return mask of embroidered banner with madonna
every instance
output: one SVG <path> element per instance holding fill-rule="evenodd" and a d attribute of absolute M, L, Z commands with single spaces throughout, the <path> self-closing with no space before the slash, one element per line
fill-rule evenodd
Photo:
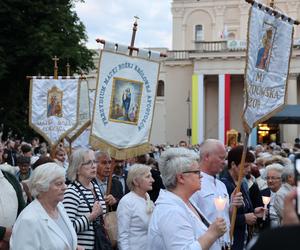
<path fill-rule="evenodd" d="M 51 79 L 44 77 L 38 77 L 40 78 L 33 77 L 30 83 L 30 93 L 29 124 L 35 131 L 44 137 L 51 146 L 55 146 L 70 132 L 77 126 L 79 110 L 78 106 L 79 94 L 79 79 Z"/>
<path fill-rule="evenodd" d="M 159 67 L 158 57 L 153 57 L 160 54 L 148 51 L 143 54 L 144 50 L 141 49 L 138 56 L 130 56 L 125 53 L 121 53 L 112 49 L 108 50 L 107 43 L 101 53 L 99 65 L 99 72 L 97 80 L 96 95 L 92 123 L 90 143 L 95 148 L 101 148 L 109 151 L 112 157 L 119 159 L 123 159 L 132 157 L 149 152 L 149 141 L 155 101 Z"/>
<path fill-rule="evenodd" d="M 250 14 L 248 28 L 248 35 L 247 60 L 245 78 L 245 102 L 243 116 L 243 122 L 245 130 L 249 133 L 251 129 L 275 114 L 282 108 L 286 101 L 286 85 L 289 72 L 289 68 L 292 48 L 293 34 L 293 27 L 294 21 L 278 12 L 274 15 L 271 7 L 267 7 L 262 4 L 254 2 L 250 10 Z"/>

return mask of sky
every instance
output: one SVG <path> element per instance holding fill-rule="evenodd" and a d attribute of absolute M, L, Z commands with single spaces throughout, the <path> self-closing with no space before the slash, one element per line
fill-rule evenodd
<path fill-rule="evenodd" d="M 85 0 L 85 3 L 77 2 L 75 8 L 75 10 L 85 26 L 88 37 L 87 47 L 91 49 L 99 48 L 101 46 L 96 43 L 95 39 L 98 38 L 121 44 L 129 45 L 131 40 L 134 16 L 139 16 L 135 43 L 135 47 L 147 48 L 152 47 L 166 47 L 171 49 L 172 29 L 171 4 L 171 0 Z"/>

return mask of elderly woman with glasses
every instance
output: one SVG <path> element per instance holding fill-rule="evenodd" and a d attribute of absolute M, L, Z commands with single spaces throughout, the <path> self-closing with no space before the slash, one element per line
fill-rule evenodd
<path fill-rule="evenodd" d="M 159 249 L 164 250 L 195 249 L 199 250 L 203 249 L 220 250 L 220 247 L 217 241 L 226 231 L 226 221 L 222 218 L 218 218 L 212 223 L 207 220 L 202 214 L 197 206 L 190 201 L 191 195 L 201 188 L 201 174 L 198 163 L 198 155 L 190 150 L 183 148 L 170 148 L 160 155 L 159 166 L 166 190 L 161 190 L 150 222 L 148 233 L 148 249 L 153 250 Z"/>
<path fill-rule="evenodd" d="M 264 173 L 266 177 L 268 188 L 261 190 L 261 195 L 264 196 L 270 197 L 270 201 L 268 205 L 269 212 L 266 218 L 266 219 L 260 226 L 264 229 L 271 227 L 275 227 L 280 225 L 280 221 L 278 216 L 274 208 L 274 201 L 276 194 L 280 188 L 282 184 L 282 181 L 281 176 L 284 168 L 281 164 L 277 163 L 274 163 L 267 166 Z"/>
<path fill-rule="evenodd" d="M 86 249 L 94 249 L 95 239 L 94 222 L 99 221 L 101 219 L 102 214 L 106 212 L 106 207 L 98 185 L 93 181 L 96 177 L 97 167 L 93 150 L 83 149 L 77 149 L 70 157 L 69 167 L 67 171 L 67 177 L 72 183 L 70 184 L 65 192 L 63 203 L 76 231 L 78 239 L 78 243 Z"/>
<path fill-rule="evenodd" d="M 77 248 L 77 237 L 74 229 L 61 201 L 63 200 L 66 188 L 65 181 L 65 171 L 55 163 L 45 163 L 34 170 L 29 181 L 29 187 L 32 194 L 36 199 L 27 206 L 21 213 L 13 227 L 12 236 L 10 242 L 10 249 L 14 250 L 29 249 L 51 249 L 55 250 L 68 249 L 68 250 L 83 249 L 84 248 Z"/>

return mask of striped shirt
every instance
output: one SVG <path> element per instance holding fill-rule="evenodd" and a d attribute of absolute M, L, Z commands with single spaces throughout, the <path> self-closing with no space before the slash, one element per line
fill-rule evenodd
<path fill-rule="evenodd" d="M 82 246 L 86 249 L 94 249 L 94 244 L 95 236 L 93 226 L 93 222 L 89 222 L 87 217 L 90 213 L 90 209 L 85 200 L 75 185 L 71 183 L 65 192 L 64 197 L 63 203 L 69 217 L 72 222 L 78 237 L 78 245 Z M 93 193 L 90 189 L 86 189 L 80 182 L 76 181 L 75 182 L 78 186 L 89 202 L 92 208 L 95 201 Z M 94 189 L 98 195 L 101 206 L 104 214 L 106 212 L 106 207 L 104 199 L 102 197 L 99 187 L 96 183 L 93 183 Z"/>

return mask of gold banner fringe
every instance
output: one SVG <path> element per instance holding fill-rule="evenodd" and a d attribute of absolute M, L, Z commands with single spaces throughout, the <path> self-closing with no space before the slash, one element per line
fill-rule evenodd
<path fill-rule="evenodd" d="M 131 158 L 151 152 L 150 151 L 150 145 L 149 143 L 145 143 L 134 147 L 122 149 L 117 148 L 112 145 L 107 143 L 108 142 L 103 141 L 97 137 L 91 135 L 90 138 L 90 144 L 94 150 L 100 149 L 110 153 L 110 156 L 118 160 L 125 160 Z"/>

